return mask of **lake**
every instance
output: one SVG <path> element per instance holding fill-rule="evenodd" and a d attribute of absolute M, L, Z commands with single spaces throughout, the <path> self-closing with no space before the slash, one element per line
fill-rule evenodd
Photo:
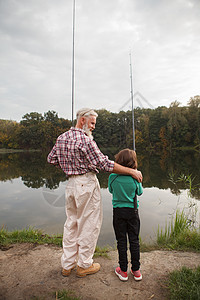
<path fill-rule="evenodd" d="M 40 229 L 49 234 L 62 234 L 65 220 L 65 203 L 64 192 L 67 181 L 64 173 L 59 169 L 47 163 L 46 158 L 47 154 L 40 152 L 18 152 L 20 153 L 0 154 L 0 226 L 3 226 L 9 230 L 22 229 L 30 226 Z M 198 209 L 195 220 L 199 223 L 200 211 L 200 192 L 199 188 L 192 189 L 190 196 L 187 183 L 176 181 L 183 174 L 192 178 L 192 186 L 195 187 L 200 181 L 200 153 L 191 151 L 184 152 L 178 151 L 169 156 L 165 153 L 158 155 L 146 153 L 138 156 L 138 160 L 139 168 L 143 174 L 143 183 L 144 193 L 139 197 L 140 203 L 139 211 L 141 222 L 141 228 L 140 233 L 142 241 L 149 243 L 155 240 L 155 236 L 159 225 L 164 228 L 166 223 L 170 221 L 177 209 L 181 210 L 184 209 L 190 220 L 195 207 Z M 103 222 L 98 242 L 99 246 L 109 245 L 114 246 L 115 242 L 114 234 L 112 226 L 112 197 L 108 190 L 107 185 L 109 174 L 101 172 L 98 176 L 100 184 L 103 203 Z"/>

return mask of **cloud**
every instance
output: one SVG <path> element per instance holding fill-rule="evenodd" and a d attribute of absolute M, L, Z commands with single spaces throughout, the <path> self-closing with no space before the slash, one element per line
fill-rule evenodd
<path fill-rule="evenodd" d="M 190 98 L 199 93 L 200 72 L 199 68 L 200 58 L 199 54 L 200 46 L 200 22 L 198 13 L 200 8 L 199 0 L 179 0 L 171 1 L 144 0 L 140 1 L 132 0 L 105 1 L 89 0 L 82 1 L 76 0 L 75 45 L 75 108 L 77 109 L 83 106 L 90 106 L 97 109 L 102 108 L 117 112 L 130 97 L 130 80 L 129 51 L 132 55 L 134 91 L 139 92 L 155 107 L 162 105 L 168 106 L 173 100 L 179 100 L 184 106 Z M 72 17 L 73 1 L 33 0 L 9 0 L 5 1 L 0 0 L 0 101 L 1 105 L 0 118 L 18 120 L 25 114 L 32 111 L 43 113 L 49 110 L 55 110 L 60 117 L 71 118 L 71 76 L 72 54 Z"/>

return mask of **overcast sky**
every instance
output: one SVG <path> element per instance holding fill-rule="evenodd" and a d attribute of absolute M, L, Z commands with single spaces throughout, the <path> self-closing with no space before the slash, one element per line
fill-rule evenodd
<path fill-rule="evenodd" d="M 103 108 L 116 113 L 123 107 L 124 111 L 131 108 L 130 102 L 123 106 L 130 98 L 130 50 L 132 58 L 133 80 L 135 106 L 152 107 L 169 106 L 172 101 L 178 100 L 182 105 L 186 105 L 191 96 L 200 95 L 200 0 L 195 0 L 76 0 L 75 41 L 75 111 L 82 107 Z M 32 112 L 44 113 L 50 110 L 56 111 L 60 117 L 71 119 L 71 106 L 72 34 L 72 22 L 73 0 L 0 0 L 0 118 L 20 121 L 24 114 Z"/>

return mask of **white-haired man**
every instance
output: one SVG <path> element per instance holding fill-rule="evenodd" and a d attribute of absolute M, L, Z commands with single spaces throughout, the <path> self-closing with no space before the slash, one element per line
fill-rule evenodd
<path fill-rule="evenodd" d="M 87 108 L 83 108 L 77 112 L 77 125 L 59 136 L 54 146 L 48 156 L 48 162 L 55 165 L 59 165 L 69 178 L 66 188 L 66 212 L 67 218 L 64 226 L 63 241 L 63 254 L 61 260 L 63 276 L 69 276 L 72 270 L 77 265 L 76 276 L 83 277 L 87 275 L 96 273 L 100 268 L 99 263 L 93 263 L 93 257 L 102 222 L 102 209 L 100 188 L 96 173 L 98 173 L 98 169 L 108 172 L 112 172 L 120 174 L 130 175 L 135 178 L 140 182 L 142 181 L 142 176 L 141 172 L 133 169 L 124 167 L 108 159 L 99 149 L 92 137 L 92 132 L 95 128 L 97 114 L 94 110 Z"/>

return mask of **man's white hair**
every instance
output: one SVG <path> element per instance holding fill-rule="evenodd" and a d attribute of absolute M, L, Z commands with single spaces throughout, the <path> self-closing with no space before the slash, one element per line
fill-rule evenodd
<path fill-rule="evenodd" d="M 97 117 L 98 115 L 93 109 L 87 108 L 83 108 L 79 110 L 78 109 L 76 116 L 78 121 L 79 118 L 84 116 L 85 117 L 93 116 Z"/>

